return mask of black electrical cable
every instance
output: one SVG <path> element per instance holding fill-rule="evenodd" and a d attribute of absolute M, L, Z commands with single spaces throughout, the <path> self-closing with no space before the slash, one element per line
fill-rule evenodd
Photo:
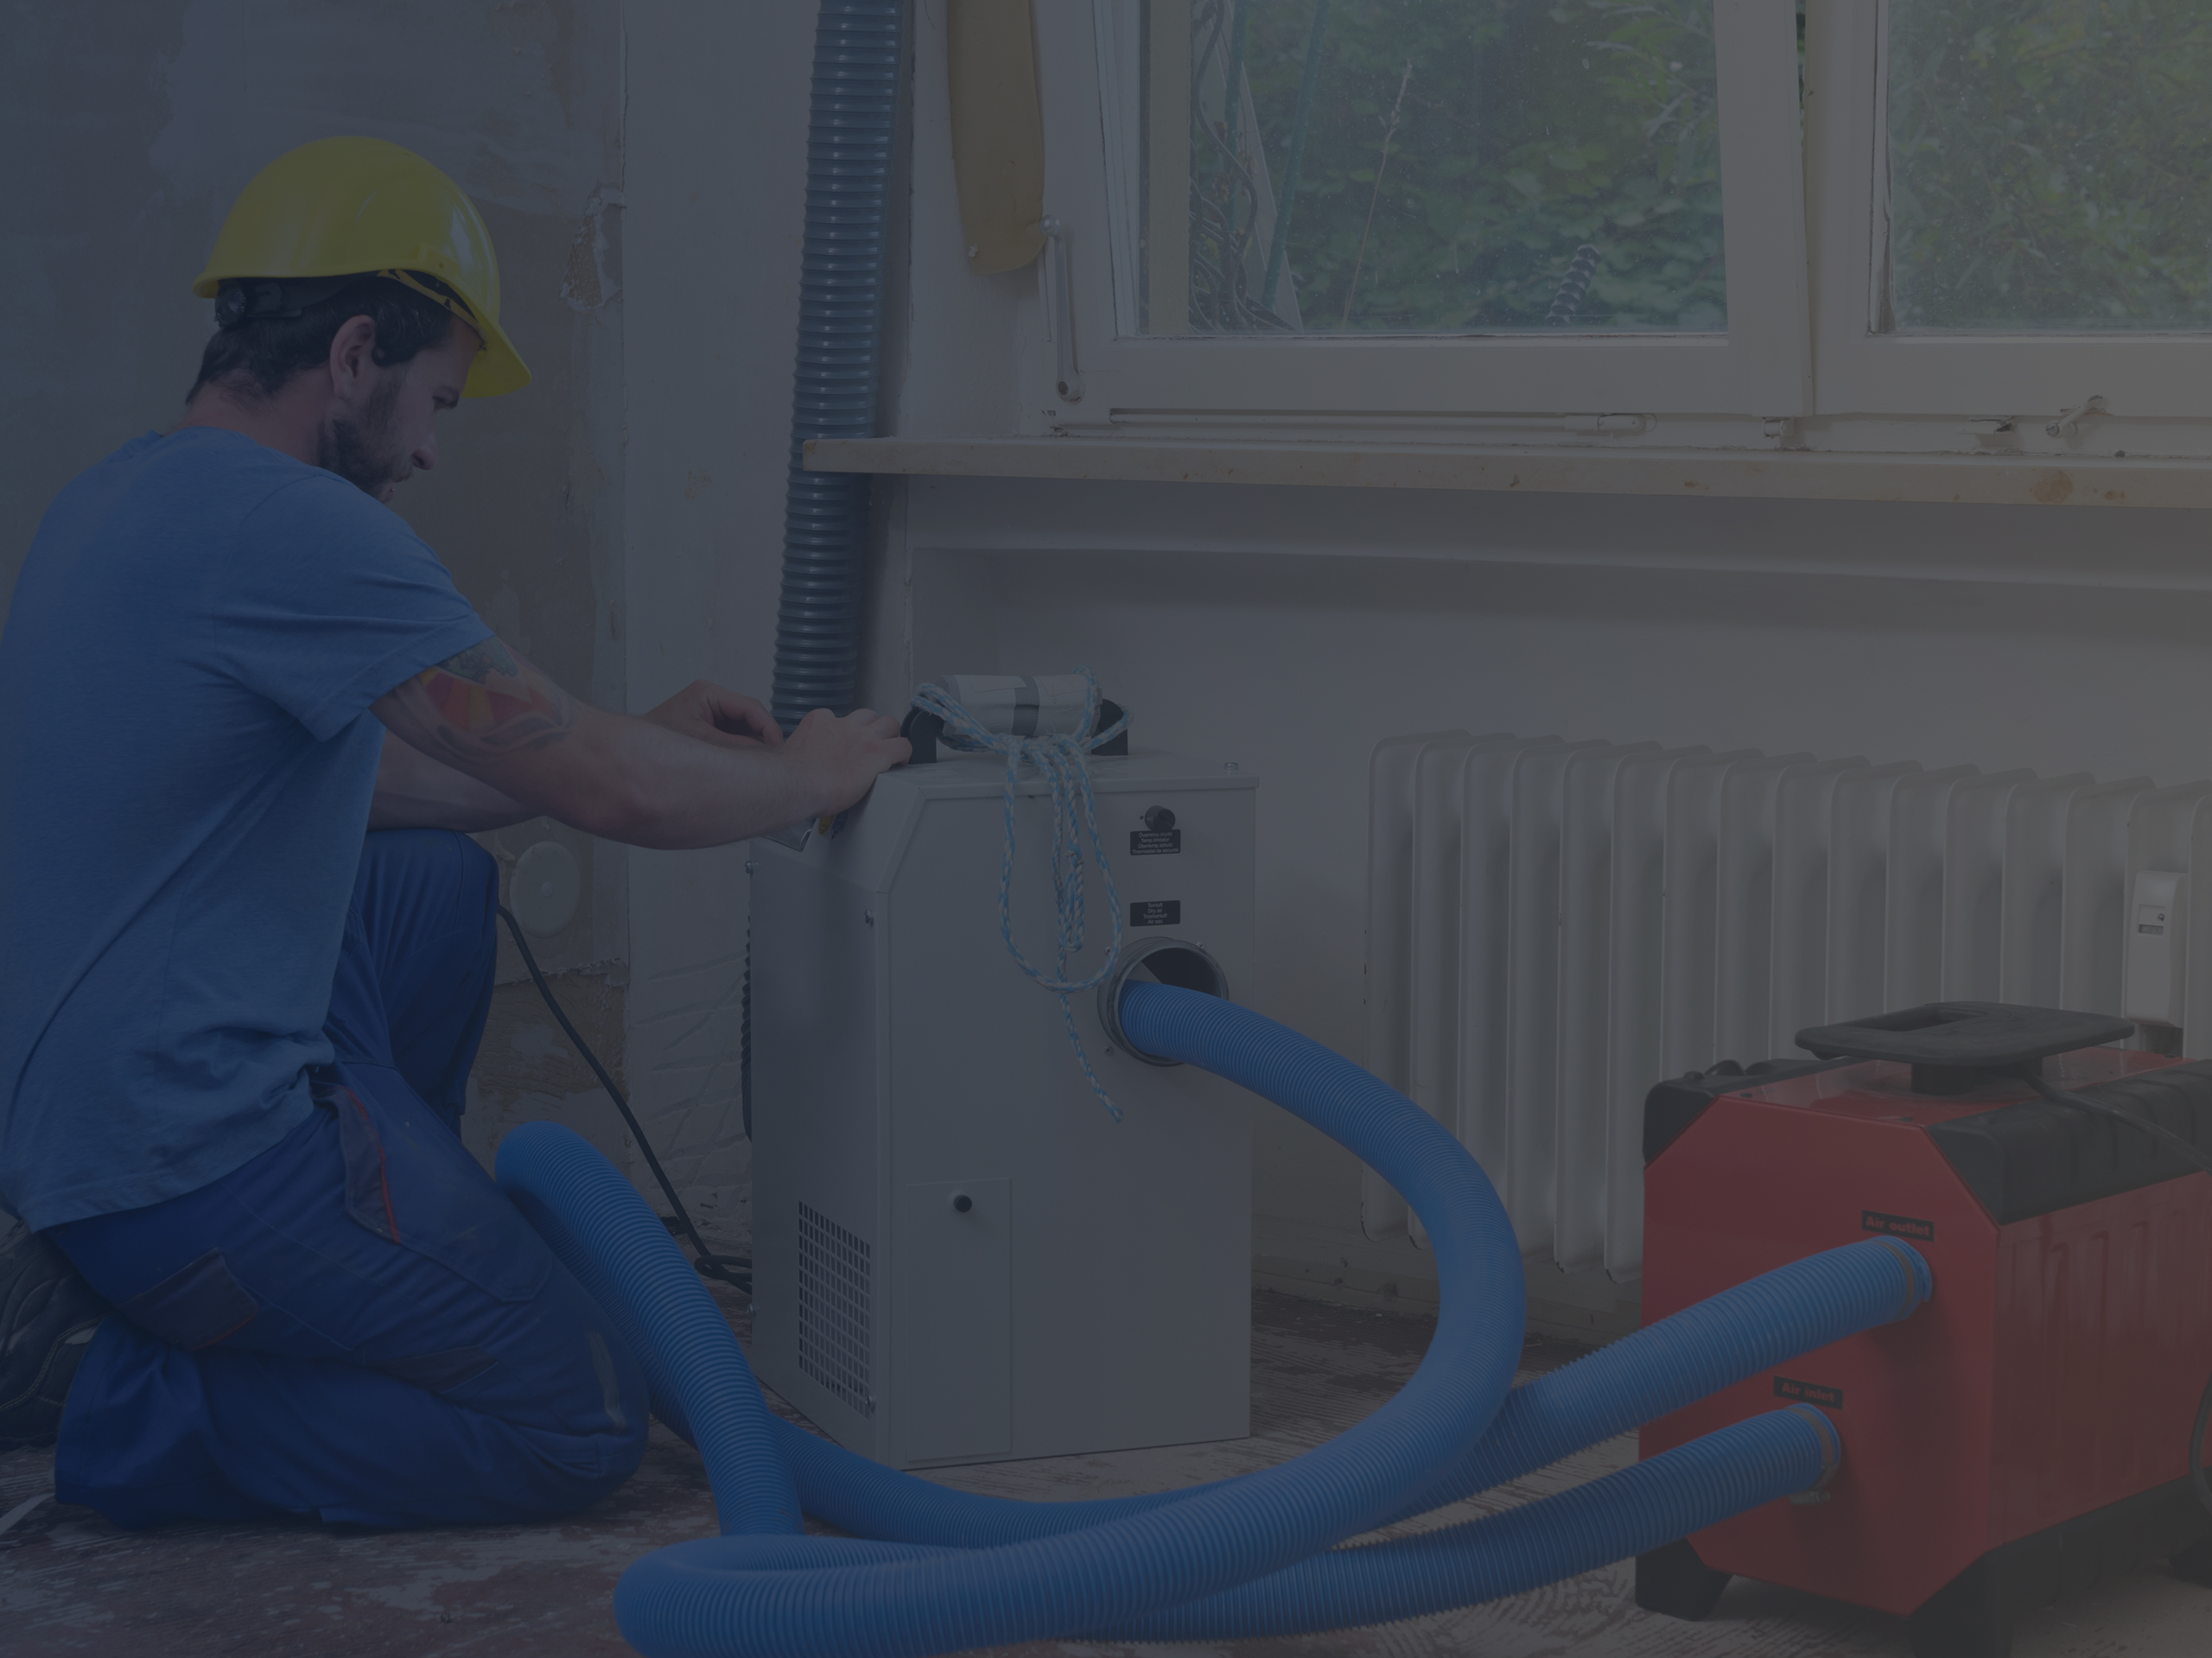
<path fill-rule="evenodd" d="M 2098 1101 L 2060 1089 L 2043 1076 L 2038 1064 L 2020 1072 L 2024 1081 L 2046 1100 L 2107 1117 L 2133 1128 L 2202 1170 L 2212 1174 L 2212 1157 L 2186 1139 L 2147 1119 Z M 2212 1514 L 2212 1480 L 2208 1480 L 2202 1464 L 2208 1424 L 2212 1421 L 2212 1383 L 2208 1383 L 2196 1415 L 2189 1441 L 2187 1464 L 2195 1493 L 2206 1513 Z"/>
<path fill-rule="evenodd" d="M 625 1096 L 562 1008 L 525 940 L 515 916 L 502 905 L 497 913 L 505 921 L 522 959 L 546 1006 L 620 1113 L 673 1210 L 674 1220 L 690 1242 L 696 1254 L 695 1266 L 701 1274 L 720 1279 L 749 1293 L 752 1288 L 751 1258 L 717 1255 L 710 1251 L 675 1190 Z"/>

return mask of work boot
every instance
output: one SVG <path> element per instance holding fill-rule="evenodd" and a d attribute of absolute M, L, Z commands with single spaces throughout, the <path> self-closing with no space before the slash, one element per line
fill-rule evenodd
<path fill-rule="evenodd" d="M 58 1247 L 16 1221 L 0 1240 L 0 1452 L 55 1443 L 69 1387 L 101 1319 L 111 1311 Z"/>

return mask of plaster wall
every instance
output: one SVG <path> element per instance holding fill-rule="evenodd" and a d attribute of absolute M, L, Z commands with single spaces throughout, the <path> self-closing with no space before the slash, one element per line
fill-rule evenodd
<path fill-rule="evenodd" d="M 1239 998 L 1355 1058 L 1363 1057 L 1366 769 L 1375 743 L 1397 733 L 1449 727 L 1897 759 L 2176 782 L 2212 775 L 2212 518 L 2194 511 L 2132 509 L 2088 523 L 2060 509 L 918 478 L 881 484 L 886 534 L 870 671 L 877 699 L 945 671 L 1049 672 L 1085 664 L 1135 713 L 1137 741 L 1228 759 L 1259 775 L 1260 976 Z M 951 185 L 940 16 L 918 6 L 911 183 L 890 432 L 931 436 L 1013 434 L 1025 427 L 1020 388 L 1041 380 L 1034 276 L 969 274 Z M 1430 1259 L 1409 1243 L 1361 1236 L 1357 1165 L 1281 1113 L 1261 1115 L 1255 1256 L 1271 1281 L 1376 1305 L 1433 1298 Z M 1633 1292 L 1541 1269 L 1530 1280 L 1559 1329 L 1633 1316 Z"/>

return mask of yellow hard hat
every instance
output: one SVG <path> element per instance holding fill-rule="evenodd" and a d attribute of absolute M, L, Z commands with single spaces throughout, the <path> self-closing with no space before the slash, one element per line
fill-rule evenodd
<path fill-rule="evenodd" d="M 470 200 L 449 177 L 417 155 L 393 143 L 347 136 L 315 141 L 290 150 L 265 167 L 240 193 L 219 232 L 209 262 L 192 288 L 197 296 L 214 298 L 223 281 L 256 278 L 291 280 L 370 273 L 396 279 L 436 302 L 473 327 L 483 340 L 464 385 L 464 397 L 498 396 L 528 384 L 531 374 L 498 322 L 500 299 L 497 259 L 489 235 Z"/>

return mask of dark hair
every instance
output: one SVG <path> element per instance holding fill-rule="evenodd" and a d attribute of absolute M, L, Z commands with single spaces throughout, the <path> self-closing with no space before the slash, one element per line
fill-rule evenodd
<path fill-rule="evenodd" d="M 225 281 L 217 301 L 218 333 L 207 343 L 198 376 L 185 400 L 188 404 L 209 384 L 244 381 L 263 397 L 274 395 L 299 372 L 324 363 L 336 334 L 352 317 L 367 315 L 376 326 L 372 359 L 380 367 L 403 363 L 448 340 L 454 318 L 450 310 L 391 277 L 366 274 L 356 277 L 293 282 Z M 422 275 L 416 279 L 442 289 L 435 278 Z"/>

